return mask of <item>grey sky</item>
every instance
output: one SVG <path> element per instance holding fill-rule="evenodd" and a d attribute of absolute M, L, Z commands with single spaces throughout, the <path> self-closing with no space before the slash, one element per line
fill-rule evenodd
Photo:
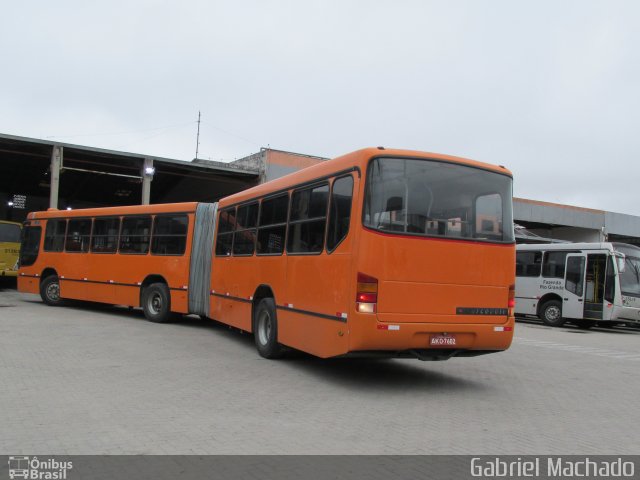
<path fill-rule="evenodd" d="M 197 111 L 202 110 L 200 157 L 231 161 L 265 146 L 330 157 L 366 146 L 384 145 L 458 155 L 507 166 L 514 172 L 516 196 L 640 215 L 640 131 L 640 1 L 331 1 L 130 1 L 89 2 L 63 0 L 55 2 L 11 2 L 3 5 L 0 51 L 3 65 L 0 81 L 0 132 L 190 160 L 194 157 Z"/>

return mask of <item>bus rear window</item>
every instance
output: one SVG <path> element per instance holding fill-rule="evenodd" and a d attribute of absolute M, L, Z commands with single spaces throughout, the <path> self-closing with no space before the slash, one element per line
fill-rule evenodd
<path fill-rule="evenodd" d="M 363 216 L 364 226 L 389 233 L 456 238 L 484 241 L 514 243 L 512 209 L 512 179 L 508 176 L 477 168 L 440 161 L 396 158 L 374 158 L 369 165 L 367 175 L 367 184 Z"/>

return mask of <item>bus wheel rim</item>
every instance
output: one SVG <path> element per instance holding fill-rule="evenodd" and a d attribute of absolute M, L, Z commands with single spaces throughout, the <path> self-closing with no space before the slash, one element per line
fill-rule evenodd
<path fill-rule="evenodd" d="M 272 324 L 270 315 L 267 311 L 263 311 L 259 313 L 258 322 L 258 338 L 261 345 L 267 345 L 271 336 Z"/>
<path fill-rule="evenodd" d="M 560 312 L 559 308 L 555 306 L 552 306 L 547 309 L 546 310 L 545 314 L 547 319 L 552 321 L 556 320 L 561 317 L 560 316 Z"/>
<path fill-rule="evenodd" d="M 162 298 L 162 297 L 158 292 L 154 292 L 150 297 L 148 303 L 149 310 L 154 314 L 159 314 L 162 310 L 163 303 Z"/>
<path fill-rule="evenodd" d="M 47 296 L 50 300 L 55 301 L 59 300 L 60 294 L 59 288 L 59 284 L 56 282 L 52 282 L 47 286 L 46 290 Z"/>

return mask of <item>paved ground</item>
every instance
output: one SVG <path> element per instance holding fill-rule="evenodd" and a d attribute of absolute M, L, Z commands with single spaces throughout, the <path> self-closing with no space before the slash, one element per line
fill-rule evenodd
<path fill-rule="evenodd" d="M 0 296 L 0 454 L 148 454 L 279 453 L 376 454 L 380 453 L 571 454 L 637 454 L 640 450 L 640 330 L 595 330 L 584 332 L 574 328 L 552 329 L 530 322 L 517 324 L 515 345 L 506 353 L 429 364 L 414 360 L 320 360 L 300 354 L 282 361 L 267 361 L 257 356 L 251 338 L 210 322 L 189 318 L 177 324 L 159 325 L 146 322 L 139 312 L 93 305 L 53 308 L 43 305 L 38 297 L 3 289 Z"/>

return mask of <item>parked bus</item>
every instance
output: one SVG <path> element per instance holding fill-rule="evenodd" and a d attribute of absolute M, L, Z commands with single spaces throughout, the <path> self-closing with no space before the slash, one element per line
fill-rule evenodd
<path fill-rule="evenodd" d="M 630 245 L 618 243 L 564 243 L 554 244 L 518 245 L 516 259 L 516 314 L 538 316 L 546 325 L 560 327 L 568 320 L 582 328 L 590 328 L 596 324 L 611 325 L 622 322 L 640 325 L 640 248 Z"/>
<path fill-rule="evenodd" d="M 151 320 L 167 320 L 171 312 L 200 314 L 253 334 L 258 352 L 266 358 L 278 358 L 287 346 L 325 358 L 345 355 L 406 357 L 435 360 L 497 352 L 509 348 L 513 333 L 514 272 L 515 250 L 512 214 L 512 176 L 505 168 L 445 155 L 379 148 L 361 150 L 300 171 L 225 198 L 215 205 L 182 204 L 38 213 L 29 216 L 18 289 L 41 294 L 46 303 L 55 304 L 58 298 L 81 298 L 142 307 Z M 180 257 L 154 253 L 157 220 L 170 213 L 187 215 L 182 229 L 184 252 Z M 109 234 L 110 253 L 94 251 L 94 242 Z M 124 224 L 144 215 L 148 216 L 137 232 Z M 110 234 L 105 233 L 105 217 L 114 219 Z M 198 218 L 198 209 L 206 207 L 208 217 Z M 127 250 L 135 232 L 135 253 Z M 97 286 L 110 292 L 94 293 Z"/>
<path fill-rule="evenodd" d="M 21 224 L 7 221 L 0 221 L 0 277 L 16 277 L 18 272 L 18 262 L 21 238 Z"/>

